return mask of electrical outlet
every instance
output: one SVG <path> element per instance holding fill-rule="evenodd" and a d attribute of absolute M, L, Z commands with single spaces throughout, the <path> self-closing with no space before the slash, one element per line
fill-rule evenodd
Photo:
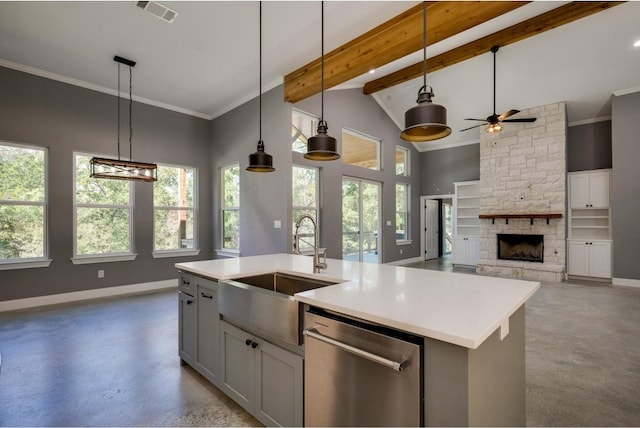
<path fill-rule="evenodd" d="M 403 254 L 403 249 L 401 249 L 399 250 L 401 255 Z"/>
<path fill-rule="evenodd" d="M 98 270 L 98 278 L 104 278 L 104 270 Z"/>

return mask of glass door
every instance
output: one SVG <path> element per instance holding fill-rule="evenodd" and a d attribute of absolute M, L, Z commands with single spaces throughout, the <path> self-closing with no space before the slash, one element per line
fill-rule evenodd
<path fill-rule="evenodd" d="M 373 263 L 380 263 L 381 259 L 380 212 L 380 203 L 381 187 L 380 183 L 373 182 L 352 178 L 343 178 L 342 193 L 342 216 L 343 220 L 342 237 L 342 252 L 344 260 L 348 260 Z"/>

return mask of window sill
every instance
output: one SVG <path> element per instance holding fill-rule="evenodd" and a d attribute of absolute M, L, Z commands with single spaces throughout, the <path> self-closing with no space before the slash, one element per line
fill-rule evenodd
<path fill-rule="evenodd" d="M 396 243 L 396 245 L 400 246 L 403 245 L 410 245 L 412 244 L 412 240 L 397 240 Z"/>
<path fill-rule="evenodd" d="M 186 250 L 174 250 L 154 251 L 152 254 L 153 258 L 163 258 L 180 257 L 195 256 L 199 255 L 201 250 L 197 249 L 188 249 Z"/>
<path fill-rule="evenodd" d="M 216 249 L 216 254 L 219 256 L 234 258 L 236 258 L 240 257 L 240 252 L 239 250 L 225 249 Z"/>
<path fill-rule="evenodd" d="M 52 259 L 29 259 L 19 260 L 13 259 L 9 261 L 4 261 L 0 262 L 0 270 L 26 269 L 33 268 L 45 268 L 50 266 Z"/>
<path fill-rule="evenodd" d="M 116 255 L 99 255 L 81 256 L 77 256 L 70 259 L 74 265 L 86 264 L 105 263 L 114 262 L 131 261 L 136 260 L 137 254 L 118 254 Z"/>

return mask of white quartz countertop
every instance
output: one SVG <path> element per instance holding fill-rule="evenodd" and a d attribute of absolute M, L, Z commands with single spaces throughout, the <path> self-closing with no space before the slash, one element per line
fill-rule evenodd
<path fill-rule="evenodd" d="M 337 284 L 296 294 L 296 300 L 312 305 L 419 335 L 474 349 L 478 347 L 538 290 L 541 285 L 537 282 L 402 267 L 390 265 L 361 263 L 331 259 L 327 260 L 328 268 L 317 275 L 312 273 L 313 257 L 288 254 L 274 254 L 270 255 L 177 263 L 175 268 L 217 280 L 233 279 L 243 276 L 277 271 L 306 277 L 337 281 Z"/>

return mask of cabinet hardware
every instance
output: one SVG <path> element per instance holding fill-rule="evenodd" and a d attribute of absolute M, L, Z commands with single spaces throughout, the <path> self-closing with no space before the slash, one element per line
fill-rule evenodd
<path fill-rule="evenodd" d="M 202 292 L 200 294 L 201 297 L 209 299 L 213 299 L 213 296 L 211 295 L 206 294 Z"/>
<path fill-rule="evenodd" d="M 188 305 L 190 305 L 194 302 L 191 300 L 187 300 L 186 303 Z"/>
<path fill-rule="evenodd" d="M 246 339 L 245 343 L 247 346 L 251 346 L 253 349 L 257 348 L 258 344 L 258 343 L 250 339 Z"/>

